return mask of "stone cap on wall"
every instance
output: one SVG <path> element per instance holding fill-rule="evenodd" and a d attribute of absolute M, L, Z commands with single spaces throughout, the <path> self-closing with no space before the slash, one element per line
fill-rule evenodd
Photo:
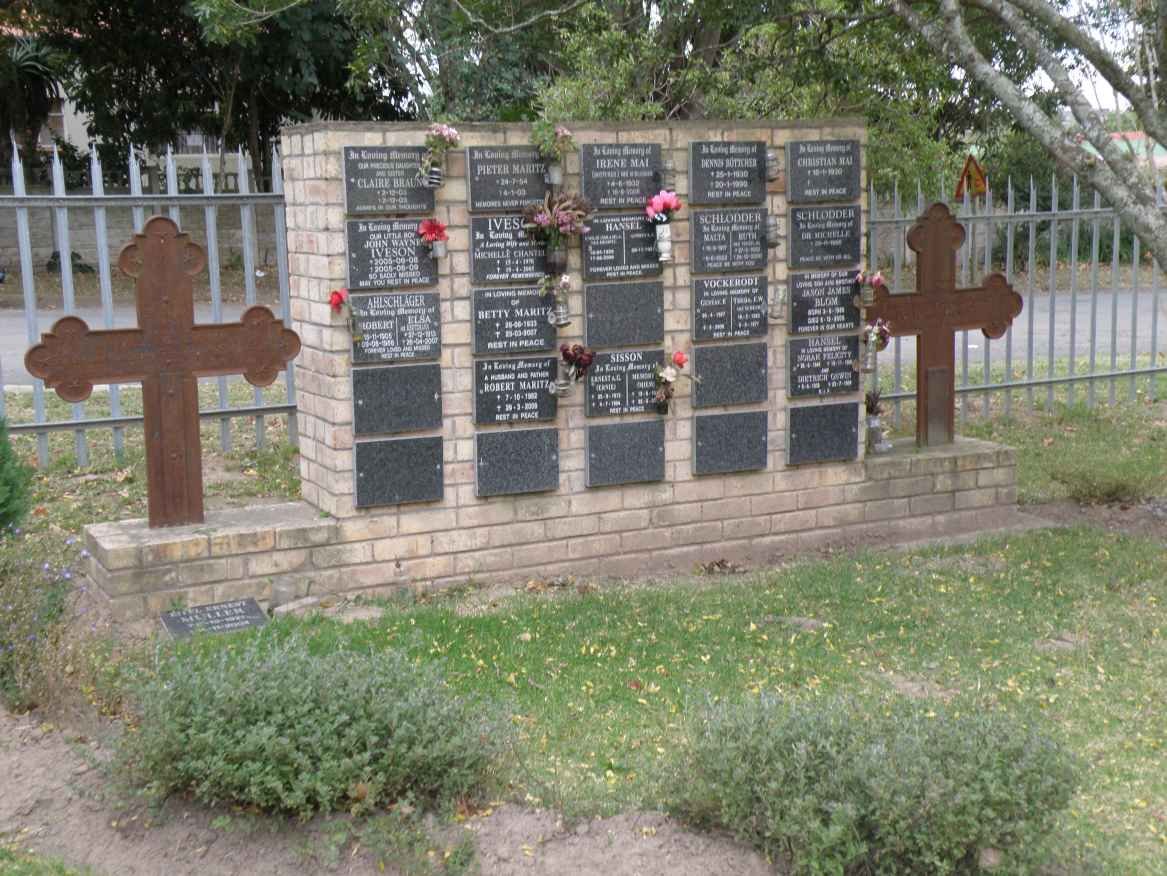
<path fill-rule="evenodd" d="M 866 127 L 866 121 L 857 115 L 791 120 L 757 118 L 751 119 L 717 119 L 614 121 L 566 121 L 558 122 L 567 126 L 606 131 L 631 131 L 659 129 L 663 127 L 682 130 L 705 130 L 718 127 L 753 128 L 806 129 L 826 127 Z M 285 126 L 281 130 L 282 134 L 305 134 L 323 131 L 360 131 L 365 132 L 382 130 L 405 131 L 426 131 L 435 121 L 316 121 Z M 532 122 L 461 122 L 456 121 L 449 122 L 460 130 L 482 132 L 530 129 Z"/>

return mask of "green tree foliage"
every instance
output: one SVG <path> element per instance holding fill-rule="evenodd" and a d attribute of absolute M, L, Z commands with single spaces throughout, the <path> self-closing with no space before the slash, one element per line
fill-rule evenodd
<path fill-rule="evenodd" d="M 18 525 L 23 519 L 28 510 L 30 502 L 31 469 L 20 460 L 10 442 L 6 422 L 0 418 L 0 538 L 8 530 Z"/>
<path fill-rule="evenodd" d="M 4 136 L 11 132 L 21 140 L 27 154 L 34 148 L 41 129 L 49 117 L 53 102 L 57 95 L 58 74 L 56 61 L 47 46 L 38 40 L 5 34 L 0 37 L 0 131 Z M 2 151 L 7 155 L 8 145 L 5 141 Z"/>

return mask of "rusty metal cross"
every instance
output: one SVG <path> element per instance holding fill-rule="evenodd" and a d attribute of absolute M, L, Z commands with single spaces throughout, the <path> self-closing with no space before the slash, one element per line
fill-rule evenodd
<path fill-rule="evenodd" d="M 986 276 L 981 287 L 956 289 L 956 255 L 965 238 L 965 231 L 943 203 L 933 204 L 907 234 L 907 243 L 917 255 L 916 294 L 890 295 L 885 286 L 877 289 L 874 305 L 867 308 L 867 319 L 886 319 L 893 336 L 917 335 L 917 444 L 922 447 L 952 443 L 954 434 L 955 383 L 955 331 L 981 329 L 987 338 L 1000 338 L 1022 310 L 1023 301 L 999 272 Z"/>
<path fill-rule="evenodd" d="M 195 325 L 192 278 L 206 266 L 205 252 L 169 219 L 155 215 L 121 252 L 118 267 L 135 280 L 138 328 L 92 331 L 82 319 L 70 315 L 59 320 L 25 356 L 27 370 L 69 402 L 86 400 L 96 383 L 142 382 L 150 527 L 159 527 L 204 521 L 197 377 L 240 374 L 257 387 L 273 382 L 284 365 L 298 354 L 301 340 L 264 306 L 250 307 L 238 323 Z"/>

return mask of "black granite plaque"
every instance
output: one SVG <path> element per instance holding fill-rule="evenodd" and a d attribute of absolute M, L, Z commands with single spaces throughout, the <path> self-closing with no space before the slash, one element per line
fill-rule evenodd
<path fill-rule="evenodd" d="M 557 397 L 548 390 L 556 377 L 557 357 L 541 358 L 519 358 L 477 360 L 475 364 L 474 423 L 484 425 L 552 420 L 557 416 Z"/>
<path fill-rule="evenodd" d="M 694 273 L 717 273 L 761 269 L 767 265 L 766 214 L 765 209 L 695 210 L 692 215 L 691 227 L 693 231 L 692 252 L 692 269 Z"/>
<path fill-rule="evenodd" d="M 809 268 L 848 265 L 857 265 L 860 259 L 861 215 L 860 207 L 856 205 L 844 206 L 814 207 L 796 207 L 791 209 L 789 259 L 791 268 Z"/>
<path fill-rule="evenodd" d="M 694 407 L 701 408 L 705 407 L 763 402 L 767 400 L 768 383 L 767 344 L 763 343 L 705 346 L 694 350 Z"/>
<path fill-rule="evenodd" d="M 354 447 L 355 481 L 355 507 L 366 507 L 442 500 L 444 490 L 443 449 L 441 436 L 358 442 Z"/>
<path fill-rule="evenodd" d="M 807 334 L 827 332 L 839 333 L 857 329 L 860 325 L 860 311 L 854 302 L 855 294 L 853 283 L 856 270 L 836 270 L 792 273 L 788 277 L 790 303 L 790 334 Z"/>
<path fill-rule="evenodd" d="M 638 144 L 585 144 L 581 146 L 581 176 L 583 193 L 597 209 L 614 209 L 644 206 L 649 196 L 657 193 L 661 188 L 661 145 L 642 143 Z"/>
<path fill-rule="evenodd" d="M 441 387 L 441 366 L 437 363 L 377 368 L 361 368 L 353 370 L 353 430 L 355 436 L 407 432 L 440 427 L 442 422 Z"/>
<path fill-rule="evenodd" d="M 656 411 L 655 398 L 656 391 L 655 368 L 664 363 L 664 352 L 660 350 L 636 350 L 597 353 L 586 377 L 586 416 L 591 417 L 652 412 Z"/>
<path fill-rule="evenodd" d="M 586 487 L 598 487 L 619 484 L 658 481 L 665 479 L 665 424 L 663 418 L 648 421 L 591 426 L 587 430 L 587 459 L 585 481 Z"/>
<path fill-rule="evenodd" d="M 359 364 L 376 362 L 385 363 L 399 361 L 432 359 L 440 357 L 440 323 L 439 294 L 434 292 L 381 294 L 373 293 L 351 295 L 349 301 L 356 325 L 353 335 L 352 361 Z"/>
<path fill-rule="evenodd" d="M 764 201 L 766 193 L 765 166 L 766 143 L 760 141 L 695 141 L 690 144 L 690 202 L 695 205 L 759 204 Z"/>
<path fill-rule="evenodd" d="M 664 341 L 663 284 L 659 282 L 595 285 L 585 286 L 586 344 L 592 347 L 610 347 L 657 344 Z"/>
<path fill-rule="evenodd" d="M 855 335 L 845 336 L 830 335 L 821 337 L 789 339 L 787 345 L 787 395 L 792 398 L 822 396 L 859 392 L 859 373 L 855 365 L 859 355 L 859 338 Z"/>
<path fill-rule="evenodd" d="M 160 616 L 164 628 L 175 639 L 181 639 L 204 633 L 224 633 L 264 626 L 269 619 L 253 597 L 163 612 Z"/>
<path fill-rule="evenodd" d="M 417 233 L 419 219 L 360 219 L 346 221 L 348 278 L 347 285 L 350 291 L 415 287 L 433 285 L 438 281 L 435 261 Z"/>
<path fill-rule="evenodd" d="M 616 280 L 658 275 L 663 271 L 656 249 L 654 226 L 641 214 L 625 215 L 596 215 L 589 221 L 590 231 L 582 236 L 582 250 L 585 278 L 595 280 Z"/>
<path fill-rule="evenodd" d="M 532 240 L 523 229 L 522 215 L 471 217 L 471 278 L 473 283 L 520 282 L 538 279 L 545 274 L 545 248 L 543 243 Z"/>
<path fill-rule="evenodd" d="M 802 464 L 852 460 L 858 457 L 858 439 L 859 405 L 855 403 L 839 403 L 835 404 L 787 407 L 787 464 L 792 466 Z"/>
<path fill-rule="evenodd" d="M 473 351 L 476 355 L 551 350 L 557 346 L 558 331 L 548 320 L 551 298 L 540 293 L 537 287 L 475 289 L 473 293 Z"/>
<path fill-rule="evenodd" d="M 476 494 L 481 497 L 556 490 L 559 486 L 559 431 L 554 428 L 481 432 L 475 434 L 476 482 Z"/>
<path fill-rule="evenodd" d="M 418 176 L 419 165 L 424 146 L 345 146 L 343 150 L 343 172 L 345 183 L 345 212 L 351 215 L 375 213 L 433 213 L 435 204 L 435 191 L 421 185 Z"/>
<path fill-rule="evenodd" d="M 840 201 L 852 201 L 860 197 L 860 143 L 854 140 L 823 140 L 819 141 L 795 141 L 787 144 L 787 199 L 790 204 Z"/>
<path fill-rule="evenodd" d="M 692 321 L 694 341 L 721 340 L 736 338 L 765 336 L 767 332 L 767 278 L 763 275 L 694 278 L 692 282 Z"/>
<path fill-rule="evenodd" d="M 766 469 L 768 464 L 768 414 L 764 411 L 696 416 L 693 433 L 694 438 L 693 471 L 695 475 L 703 475 Z"/>
<path fill-rule="evenodd" d="M 471 211 L 506 210 L 520 209 L 532 202 L 542 202 L 549 188 L 545 180 L 546 164 L 536 148 L 529 146 L 491 146 L 487 147 L 468 147 L 467 152 L 467 170 L 469 189 L 469 206 Z"/>

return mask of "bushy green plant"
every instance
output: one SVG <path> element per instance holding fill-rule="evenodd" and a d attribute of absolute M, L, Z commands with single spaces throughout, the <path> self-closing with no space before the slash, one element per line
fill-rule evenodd
<path fill-rule="evenodd" d="M 30 502 L 31 469 L 18 458 L 9 438 L 6 421 L 0 418 L 0 538 L 20 524 L 28 510 Z"/>
<path fill-rule="evenodd" d="M 125 736 L 122 761 L 136 778 L 158 793 L 188 792 L 201 801 L 235 803 L 308 816 L 314 812 L 346 809 L 363 811 L 407 796 L 436 805 L 484 792 L 510 737 L 497 707 L 453 692 L 433 665 L 415 665 L 398 652 L 365 653 L 337 640 L 327 653 L 313 653 L 308 638 L 297 631 L 285 637 L 272 628 L 242 639 L 199 642 L 159 655 L 153 675 L 138 691 L 137 729 Z"/>
<path fill-rule="evenodd" d="M 1045 735 L 999 715 L 951 713 L 903 703 L 873 709 L 842 698 L 789 704 L 765 695 L 746 702 L 711 706 L 693 729 L 680 811 L 697 821 L 727 828 L 771 855 L 783 858 L 800 874 L 940 874 L 975 870 L 979 852 L 988 847 L 1014 854 L 1030 852 L 1077 789 L 1077 768 L 1073 759 Z"/>

